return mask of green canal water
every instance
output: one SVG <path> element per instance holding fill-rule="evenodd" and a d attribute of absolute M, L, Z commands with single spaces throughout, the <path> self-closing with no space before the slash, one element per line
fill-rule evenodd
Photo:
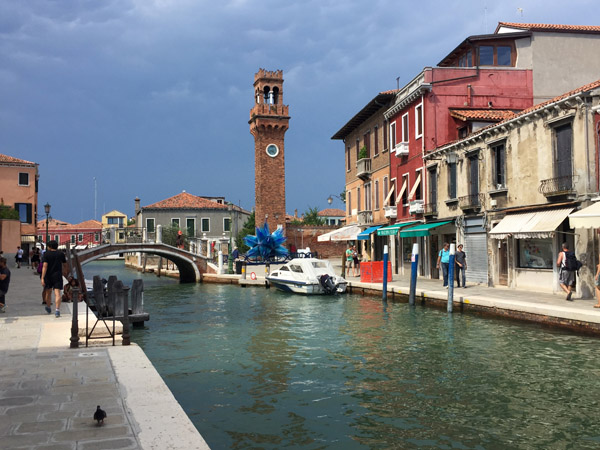
<path fill-rule="evenodd" d="M 114 274 L 126 282 L 142 276 L 145 284 L 145 308 L 152 318 L 145 329 L 133 331 L 132 340 L 141 346 L 211 448 L 386 449 L 585 449 L 600 448 L 600 377 L 599 340 L 511 322 L 421 307 L 411 308 L 402 302 L 385 305 L 378 299 L 353 295 L 330 297 L 306 297 L 289 295 L 273 290 L 222 285 L 180 285 L 175 281 L 127 270 L 118 262 L 96 262 L 83 267 L 87 277 Z"/>

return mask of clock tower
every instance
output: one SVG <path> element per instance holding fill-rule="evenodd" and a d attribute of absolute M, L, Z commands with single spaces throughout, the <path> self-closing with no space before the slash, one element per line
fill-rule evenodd
<path fill-rule="evenodd" d="M 285 171 L 284 148 L 284 136 L 289 126 L 289 107 L 283 104 L 283 74 L 282 70 L 272 71 L 261 69 L 254 75 L 254 105 L 250 112 L 250 131 L 255 141 L 255 220 L 256 226 L 262 226 L 267 220 L 271 233 L 281 224 L 285 229 L 286 210 L 285 205 Z"/>

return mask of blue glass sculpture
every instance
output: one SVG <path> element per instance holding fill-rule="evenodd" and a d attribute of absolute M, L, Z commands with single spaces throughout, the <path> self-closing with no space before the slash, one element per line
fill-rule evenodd
<path fill-rule="evenodd" d="M 286 240 L 283 234 L 283 228 L 279 227 L 271 234 L 267 222 L 262 227 L 256 227 L 256 236 L 248 236 L 244 237 L 245 244 L 249 246 L 250 250 L 246 254 L 246 258 L 261 259 L 264 261 L 273 261 L 278 259 L 287 257 L 289 254 L 287 249 L 282 245 Z"/>

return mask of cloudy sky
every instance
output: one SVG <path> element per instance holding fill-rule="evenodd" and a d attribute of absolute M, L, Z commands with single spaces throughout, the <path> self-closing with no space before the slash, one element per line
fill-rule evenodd
<path fill-rule="evenodd" d="M 326 197 L 344 190 L 344 146 L 330 137 L 379 92 L 405 84 L 427 66 L 433 66 L 468 35 L 493 33 L 498 21 L 600 25 L 600 11 L 597 0 L 509 0 L 503 1 L 459 0 L 413 2 L 394 0 L 59 0 L 1 0 L 0 5 L 0 152 L 40 164 L 39 204 L 51 203 L 54 218 L 76 223 L 115 209 L 132 216 L 136 195 L 145 206 L 184 191 L 198 195 L 221 196 L 250 210 L 254 204 L 254 142 L 248 127 L 249 112 L 253 104 L 253 75 L 260 68 L 284 71 L 284 103 L 290 106 L 291 119 L 285 147 L 288 212 L 327 207 Z M 334 207 L 344 207 L 336 198 Z"/>

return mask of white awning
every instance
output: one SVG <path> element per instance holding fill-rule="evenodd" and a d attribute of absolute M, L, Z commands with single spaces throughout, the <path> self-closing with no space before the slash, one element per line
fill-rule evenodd
<path fill-rule="evenodd" d="M 391 188 L 387 196 L 384 201 L 383 206 L 388 206 L 388 203 L 393 193 L 395 188 L 395 184 L 393 182 L 391 185 Z"/>
<path fill-rule="evenodd" d="M 571 228 L 584 228 L 588 229 L 593 228 L 600 228 L 600 201 L 598 201 L 593 204 L 581 210 L 576 212 L 569 215 L 569 222 Z"/>
<path fill-rule="evenodd" d="M 409 194 L 409 200 L 412 199 L 420 183 L 421 179 L 421 174 L 419 171 L 419 174 Z"/>
<path fill-rule="evenodd" d="M 401 200 L 404 193 L 407 188 L 407 177 L 406 179 L 405 177 L 404 182 L 396 198 L 396 203 L 398 204 Z"/>
<path fill-rule="evenodd" d="M 507 215 L 490 231 L 489 236 L 495 239 L 504 239 L 509 236 L 517 239 L 536 238 L 549 238 L 554 236 L 556 229 L 566 218 L 574 208 L 564 208 L 542 211 Z"/>
<path fill-rule="evenodd" d="M 317 240 L 320 242 L 330 241 L 334 241 L 355 240 L 358 235 L 361 231 L 360 227 L 353 225 L 349 225 L 336 230 L 331 231 L 322 235 L 317 236 Z"/>

